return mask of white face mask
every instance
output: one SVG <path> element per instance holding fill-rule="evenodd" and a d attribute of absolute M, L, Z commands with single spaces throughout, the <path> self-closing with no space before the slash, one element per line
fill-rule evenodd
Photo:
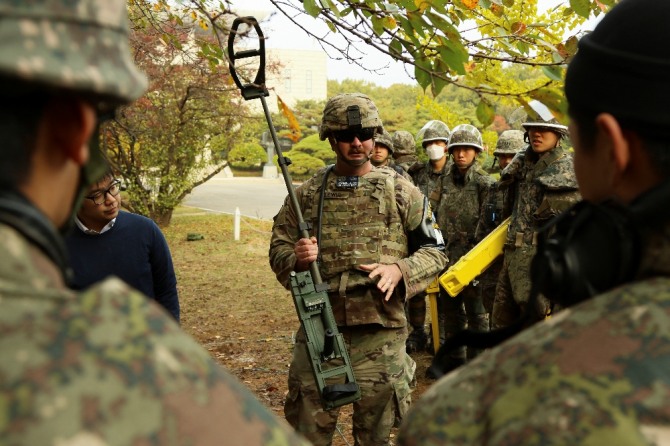
<path fill-rule="evenodd" d="M 436 144 L 430 144 L 425 150 L 430 160 L 438 160 L 445 156 L 445 149 L 443 146 Z"/>

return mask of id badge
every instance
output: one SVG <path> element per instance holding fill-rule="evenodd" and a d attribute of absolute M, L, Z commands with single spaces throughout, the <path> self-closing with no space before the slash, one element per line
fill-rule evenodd
<path fill-rule="evenodd" d="M 359 176 L 338 176 L 336 179 L 336 188 L 341 189 L 354 189 L 358 187 L 359 181 Z"/>

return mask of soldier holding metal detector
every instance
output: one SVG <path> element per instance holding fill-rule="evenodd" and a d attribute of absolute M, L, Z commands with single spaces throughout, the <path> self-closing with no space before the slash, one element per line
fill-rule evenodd
<path fill-rule="evenodd" d="M 428 202 L 418 189 L 393 170 L 372 167 L 370 158 L 374 145 L 373 136 L 383 130 L 376 106 L 367 96 L 355 93 L 335 96 L 325 106 L 319 137 L 329 141 L 337 156 L 336 164 L 320 171 L 296 190 L 299 204 L 312 228 L 310 238 L 298 236 L 299 222 L 288 200 L 275 218 L 270 251 L 270 261 L 279 281 L 286 286 L 292 271 L 301 271 L 318 260 L 338 328 L 345 338 L 355 376 L 361 392 L 361 400 L 354 403 L 353 432 L 357 445 L 380 445 L 388 443 L 391 428 L 404 415 L 410 404 L 410 385 L 416 367 L 404 348 L 407 335 L 404 301 L 424 289 L 447 262 L 443 243 L 435 227 Z M 307 354 L 305 333 L 301 330 L 298 335 L 289 375 L 289 393 L 285 407 L 286 417 L 293 426 L 315 444 L 329 444 L 336 426 L 338 410 L 323 410 L 311 373 Z"/>
<path fill-rule="evenodd" d="M 330 444 L 337 425 L 339 406 L 354 402 L 353 433 L 357 445 L 388 445 L 391 429 L 403 416 L 410 404 L 410 383 L 413 379 L 415 364 L 405 351 L 406 325 L 404 301 L 425 288 L 447 262 L 443 243 L 426 199 L 417 188 L 393 170 L 373 167 L 370 160 L 374 145 L 373 137 L 384 130 L 376 106 L 367 96 L 358 93 L 338 95 L 327 101 L 319 134 L 322 140 L 328 139 L 337 156 L 336 164 L 323 169 L 294 190 L 287 167 L 290 161 L 282 154 L 265 100 L 264 43 L 262 33 L 255 19 L 248 17 L 234 21 L 229 42 L 231 72 L 245 99 L 260 99 L 275 143 L 279 163 L 288 191 L 288 197 L 274 220 L 270 251 L 270 264 L 280 283 L 291 290 L 301 326 L 297 335 L 289 375 L 289 392 L 285 405 L 285 415 L 290 424 L 316 445 Z M 234 52 L 234 37 L 242 22 L 253 26 L 259 35 L 260 49 Z M 259 56 L 261 67 L 252 84 L 242 85 L 235 71 L 235 60 Z"/>

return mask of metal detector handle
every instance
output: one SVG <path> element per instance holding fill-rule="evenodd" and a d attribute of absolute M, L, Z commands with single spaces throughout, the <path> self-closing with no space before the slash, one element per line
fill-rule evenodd
<path fill-rule="evenodd" d="M 243 98 L 247 100 L 260 98 L 278 158 L 278 162 L 286 185 L 291 205 L 297 219 L 301 238 L 310 238 L 309 226 L 304 220 L 288 168 L 289 162 L 283 155 L 265 98 L 269 93 L 265 85 L 265 53 L 264 36 L 257 21 L 253 16 L 235 18 L 228 39 L 229 69 L 232 77 L 242 94 Z M 234 41 L 237 34 L 237 30 L 242 22 L 254 27 L 259 37 L 259 50 L 247 50 L 234 54 Z M 253 84 L 242 85 L 235 69 L 235 60 L 248 57 L 260 57 L 260 65 Z M 322 279 L 316 262 L 312 262 L 309 267 L 315 285 L 322 285 Z"/>
<path fill-rule="evenodd" d="M 239 17 L 235 19 L 231 28 L 228 41 L 229 69 L 235 83 L 241 91 L 243 98 L 246 100 L 269 96 L 269 93 L 265 86 L 265 40 L 261 29 L 255 17 Z M 259 38 L 259 49 L 247 50 L 240 51 L 237 53 L 234 52 L 234 42 L 235 38 L 238 33 L 238 29 L 241 24 L 245 24 L 254 28 Z M 250 57 L 260 57 L 260 61 L 259 70 L 252 84 L 243 85 L 237 74 L 235 67 L 235 61 L 239 59 L 249 58 Z"/>

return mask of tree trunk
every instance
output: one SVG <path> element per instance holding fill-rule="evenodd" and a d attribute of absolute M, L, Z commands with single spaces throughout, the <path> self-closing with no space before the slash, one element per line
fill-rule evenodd
<path fill-rule="evenodd" d="M 157 210 L 151 213 L 150 218 L 155 221 L 156 224 L 161 228 L 169 226 L 173 213 L 173 209 L 160 209 L 162 210 Z"/>

